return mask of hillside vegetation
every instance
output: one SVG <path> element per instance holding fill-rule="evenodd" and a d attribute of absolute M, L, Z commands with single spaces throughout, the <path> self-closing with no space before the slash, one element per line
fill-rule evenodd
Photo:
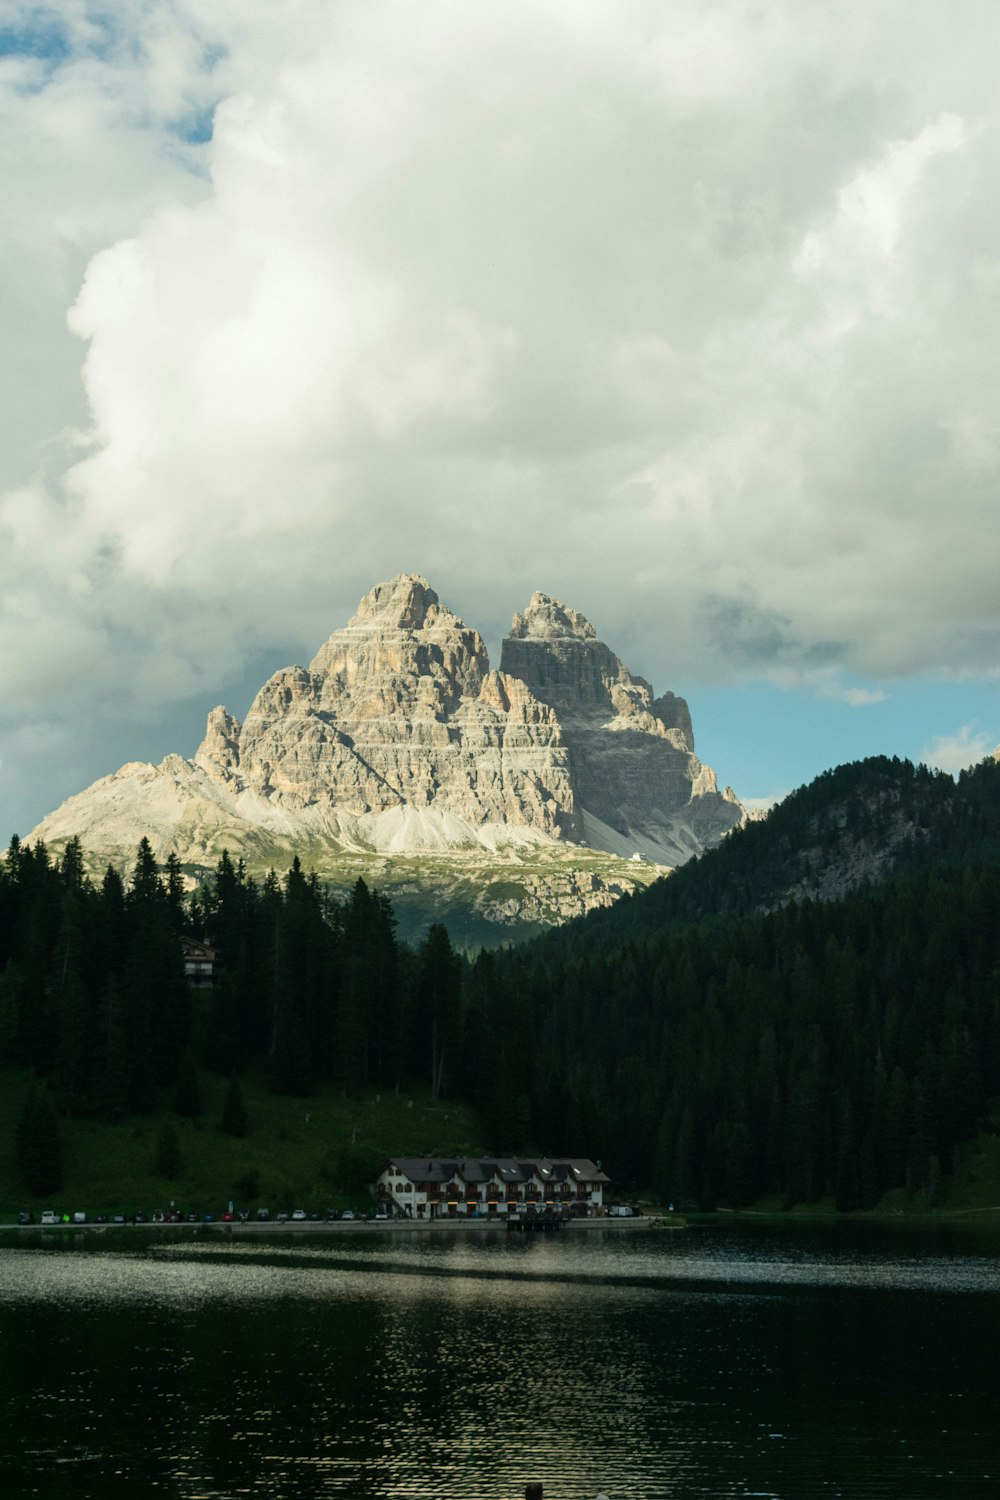
<path fill-rule="evenodd" d="M 63 1116 L 61 1123 L 62 1162 L 58 1183 L 44 1190 L 27 1190 L 14 1155 L 18 1119 L 31 1079 L 30 1069 L 7 1067 L 0 1072 L 0 1167 L 0 1221 L 14 1219 L 19 1211 L 30 1210 L 38 1217 L 42 1208 L 112 1214 L 166 1210 L 172 1201 L 185 1212 L 220 1214 L 231 1199 L 238 1208 L 281 1210 L 373 1209 L 368 1187 L 383 1159 L 405 1142 L 432 1155 L 475 1152 L 485 1148 L 474 1112 L 455 1101 L 431 1101 L 427 1089 L 386 1093 L 369 1088 L 351 1097 L 332 1085 L 319 1085 L 307 1099 L 273 1093 L 261 1068 L 248 1068 L 241 1077 L 247 1132 L 235 1137 L 222 1128 L 228 1082 L 200 1068 L 195 1075 L 200 1104 L 197 1116 L 178 1116 L 172 1090 L 158 1092 L 148 1111 L 113 1121 L 90 1115 Z M 157 1168 L 164 1128 L 175 1131 L 177 1160 L 169 1176 Z"/>
<path fill-rule="evenodd" d="M 939 869 L 1000 865 L 1000 764 L 991 759 L 961 773 L 957 782 L 949 775 L 896 758 L 874 757 L 832 769 L 788 796 L 762 820 L 750 822 L 732 832 L 721 845 L 678 869 L 666 880 L 619 903 L 613 911 L 596 913 L 551 935 L 551 945 L 616 942 L 630 932 L 643 933 L 672 923 L 700 921 L 714 916 L 735 917 L 776 909 L 792 901 L 833 899 L 877 884 L 893 875 Z"/>
<path fill-rule="evenodd" d="M 0 876 L 0 1101 L 8 1122 L 0 1185 L 7 1202 L 67 1185 L 104 1201 L 178 1186 L 173 1196 L 316 1197 L 353 1191 L 375 1152 L 464 1149 L 593 1156 L 623 1191 L 647 1189 L 680 1207 L 827 1205 L 846 1211 L 900 1203 L 928 1207 L 1000 1201 L 997 1143 L 1000 1041 L 1000 767 L 989 763 L 954 781 L 903 762 L 878 759 L 833 771 L 665 882 L 521 948 L 464 958 L 437 924 L 415 950 L 398 941 L 391 902 L 359 881 L 343 901 L 298 866 L 258 882 L 223 856 L 213 879 L 188 899 L 175 860 L 161 870 L 144 842 L 127 883 L 110 870 L 99 885 L 85 876 L 82 850 L 72 842 L 57 863 L 42 848 L 13 845 Z M 218 950 L 215 986 L 192 992 L 183 979 L 182 941 L 202 937 Z"/>

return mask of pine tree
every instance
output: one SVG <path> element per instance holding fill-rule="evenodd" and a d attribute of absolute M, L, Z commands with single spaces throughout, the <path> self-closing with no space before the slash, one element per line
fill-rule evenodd
<path fill-rule="evenodd" d="M 446 929 L 439 924 L 432 924 L 420 950 L 418 964 L 417 1003 L 415 1009 L 415 1019 L 420 1035 L 416 1037 L 416 1055 L 425 1055 L 429 1063 L 432 1098 L 437 1099 L 441 1094 L 445 1081 L 446 1060 L 451 1053 L 457 1053 L 460 1035 L 461 962 L 453 950 Z"/>

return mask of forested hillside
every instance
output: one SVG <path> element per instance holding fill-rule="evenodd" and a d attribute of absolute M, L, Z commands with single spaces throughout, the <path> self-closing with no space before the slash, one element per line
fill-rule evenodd
<path fill-rule="evenodd" d="M 277 1094 L 301 1096 L 333 1084 L 345 1094 L 417 1083 L 430 1097 L 468 1100 L 478 1112 L 485 1150 L 589 1155 L 604 1161 L 618 1187 L 652 1188 L 678 1205 L 835 1202 L 843 1210 L 874 1206 L 890 1188 L 945 1198 L 957 1151 L 978 1132 L 994 1133 L 1000 1077 L 1000 767 L 984 764 L 958 782 L 897 761 L 878 760 L 833 771 L 690 867 L 629 901 L 522 948 L 463 959 L 436 925 L 416 952 L 397 942 L 390 903 L 359 881 L 347 901 L 336 900 L 298 866 L 256 882 L 224 855 L 214 876 L 186 899 L 175 860 L 160 868 L 144 840 L 127 883 L 110 870 L 99 885 L 87 879 L 77 842 L 54 862 L 43 847 L 13 844 L 0 871 L 0 1061 L 34 1083 L 25 1096 L 18 1147 L 25 1182 L 52 1167 L 36 1144 L 58 1136 L 58 1118 L 118 1121 L 165 1107 L 182 1116 L 198 1069 L 235 1081 L 249 1068 Z M 181 952 L 184 938 L 206 939 L 216 950 L 215 983 L 206 991 L 188 989 Z"/>
<path fill-rule="evenodd" d="M 956 1146 L 981 1127 L 1000 1083 L 1000 872 L 982 870 L 904 877 L 874 892 L 827 904 L 805 902 L 765 916 L 673 927 L 548 961 L 543 951 L 507 957 L 500 982 L 519 1020 L 533 1134 L 613 1159 L 617 1177 L 653 1186 L 680 1204 L 748 1204 L 767 1194 L 788 1204 L 809 1203 L 833 1192 L 838 1208 L 872 1207 L 888 1188 L 928 1189 L 933 1197 L 952 1168 Z"/>
<path fill-rule="evenodd" d="M 0 1061 L 29 1070 L 37 1084 L 26 1097 L 17 1148 L 42 1191 L 58 1173 L 45 1147 L 38 1172 L 36 1140 L 52 1136 L 58 1116 L 112 1121 L 148 1113 L 168 1095 L 178 1116 L 188 1113 L 192 1074 L 198 1069 L 233 1078 L 249 1063 L 263 1064 L 273 1092 L 306 1096 L 315 1084 L 332 1081 L 348 1093 L 415 1080 L 436 1095 L 458 1085 L 462 965 L 442 927 L 433 928 L 417 954 L 397 944 L 390 904 L 359 881 L 346 902 L 333 900 L 295 864 L 282 881 L 274 873 L 258 883 L 223 855 L 214 878 L 185 900 L 177 861 L 169 860 L 161 873 L 145 839 L 127 885 L 110 868 L 99 885 L 86 878 L 77 840 L 53 863 L 42 844 L 23 848 L 15 839 L 0 870 Z M 216 948 L 216 981 L 209 990 L 191 991 L 184 975 L 183 937 L 204 938 Z"/>
<path fill-rule="evenodd" d="M 952 1168 L 956 1146 L 985 1125 L 1000 1087 L 1000 766 L 990 761 L 953 779 L 900 761 L 880 758 L 833 770 L 665 881 L 503 959 L 501 985 L 523 1038 L 532 1132 L 614 1159 L 618 1174 L 687 1204 L 747 1204 L 767 1194 L 791 1205 L 832 1195 L 840 1208 L 870 1207 L 891 1187 L 925 1190 L 934 1199 Z M 846 892 L 839 899 L 811 900 L 809 892 Z"/>
<path fill-rule="evenodd" d="M 549 936 L 552 947 L 607 943 L 671 923 L 699 921 L 714 915 L 734 917 L 778 908 L 793 900 L 835 898 L 903 872 L 1000 864 L 1000 763 L 990 760 L 961 773 L 958 779 L 897 758 L 875 757 L 832 769 L 786 798 L 764 818 L 733 831 L 721 845 L 687 864 L 650 888 Z"/>

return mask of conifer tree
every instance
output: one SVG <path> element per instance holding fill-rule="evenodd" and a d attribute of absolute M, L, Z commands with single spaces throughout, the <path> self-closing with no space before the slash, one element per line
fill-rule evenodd
<path fill-rule="evenodd" d="M 432 1099 L 438 1099 L 444 1086 L 446 1074 L 446 1062 L 450 1054 L 457 1053 L 459 1041 L 461 974 L 461 962 L 453 950 L 446 930 L 441 924 L 432 924 L 418 955 L 418 974 L 415 1019 L 417 1032 L 415 1053 L 426 1057 L 429 1064 Z"/>

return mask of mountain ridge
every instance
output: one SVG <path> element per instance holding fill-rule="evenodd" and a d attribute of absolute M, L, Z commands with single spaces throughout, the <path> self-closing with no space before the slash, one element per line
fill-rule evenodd
<path fill-rule="evenodd" d="M 483 641 L 418 574 L 402 574 L 369 590 L 346 625 L 334 630 L 306 665 L 283 666 L 262 685 L 242 722 L 221 704 L 207 715 L 206 734 L 192 758 L 169 754 L 157 765 L 130 762 L 66 801 L 28 835 L 57 847 L 79 836 L 94 863 L 126 864 L 145 835 L 163 858 L 172 853 L 191 871 L 212 867 L 224 848 L 256 869 L 298 855 L 327 875 L 343 857 L 427 855 L 429 867 L 438 858 L 469 856 L 500 865 L 546 851 L 565 857 L 565 874 L 549 869 L 556 901 L 546 906 L 535 889 L 522 916 L 543 924 L 604 904 L 611 892 L 647 883 L 655 872 L 673 867 L 716 843 L 747 815 L 731 789 L 719 790 L 714 771 L 697 760 L 688 705 L 670 692 L 659 697 L 602 642 L 587 617 L 540 592 L 515 616 L 495 671 Z M 610 870 L 580 881 L 572 869 L 587 850 L 605 856 Z"/>
<path fill-rule="evenodd" d="M 896 878 L 936 868 L 1000 867 L 1000 757 L 995 754 L 961 772 L 956 780 L 948 773 L 896 757 L 874 756 L 834 767 L 789 794 L 763 817 L 750 819 L 724 842 L 612 913 L 595 913 L 564 936 L 575 945 L 600 945 L 675 925 L 696 924 L 720 918 L 731 920 L 777 911 L 794 903 L 835 901 Z M 550 941 L 563 941 L 563 934 L 552 934 Z"/>

